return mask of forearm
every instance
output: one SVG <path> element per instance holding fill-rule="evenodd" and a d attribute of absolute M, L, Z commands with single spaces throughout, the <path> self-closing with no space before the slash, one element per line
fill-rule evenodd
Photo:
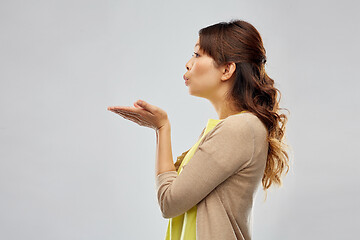
<path fill-rule="evenodd" d="M 173 160 L 171 142 L 171 128 L 170 123 L 168 123 L 156 131 L 156 151 L 155 172 L 155 176 L 156 176 L 164 172 L 172 171 L 176 171 L 175 164 L 174 166 Z"/>

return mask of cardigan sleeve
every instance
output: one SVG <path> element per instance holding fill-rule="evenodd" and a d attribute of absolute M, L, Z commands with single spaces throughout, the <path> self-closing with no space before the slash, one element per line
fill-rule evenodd
<path fill-rule="evenodd" d="M 245 116 L 233 117 L 229 117 L 220 122 L 204 136 L 194 154 L 188 164 L 184 166 L 182 172 L 178 175 L 176 171 L 170 171 L 162 173 L 156 176 L 155 181 L 158 201 L 162 214 L 163 218 L 171 218 L 182 214 L 197 204 L 211 192 L 215 188 L 229 177 L 247 166 L 250 162 L 254 154 L 254 132 L 251 125 L 251 121 Z"/>

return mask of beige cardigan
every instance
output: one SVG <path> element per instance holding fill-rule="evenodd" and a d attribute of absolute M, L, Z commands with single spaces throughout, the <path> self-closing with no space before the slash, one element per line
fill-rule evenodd
<path fill-rule="evenodd" d="M 251 235 L 253 202 L 256 191 L 260 184 L 265 169 L 268 150 L 267 130 L 264 124 L 254 114 L 247 112 L 236 115 L 232 115 L 219 122 L 213 129 L 209 131 L 201 141 L 193 156 L 183 169 L 179 176 L 176 171 L 164 172 L 155 177 L 155 183 L 159 205 L 164 218 L 171 218 L 182 214 L 197 204 L 196 229 L 196 240 L 233 240 L 238 239 L 251 240 Z M 178 160 L 182 161 L 183 155 Z M 203 135 L 204 129 L 199 138 Z"/>

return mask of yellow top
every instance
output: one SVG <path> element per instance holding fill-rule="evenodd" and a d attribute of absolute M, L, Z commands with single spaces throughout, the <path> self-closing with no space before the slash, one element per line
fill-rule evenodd
<path fill-rule="evenodd" d="M 170 218 L 169 221 L 165 240 L 196 240 L 196 219 L 197 207 L 196 205 L 190 209 L 183 214 L 173 218 Z M 216 126 L 219 122 L 224 119 L 208 119 L 208 121 L 204 132 L 200 139 L 199 139 L 187 153 L 183 159 L 178 169 L 178 175 L 182 172 L 183 166 L 187 164 L 192 157 L 200 142 L 206 134 Z M 237 114 L 239 114 L 246 111 L 241 112 Z"/>

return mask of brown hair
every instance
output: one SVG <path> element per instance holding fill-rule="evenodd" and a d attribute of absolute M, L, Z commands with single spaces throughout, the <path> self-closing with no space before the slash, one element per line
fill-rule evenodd
<path fill-rule="evenodd" d="M 236 19 L 228 22 L 222 22 L 203 28 L 199 32 L 199 37 L 200 49 L 206 54 L 213 58 L 216 67 L 222 66 L 233 61 L 236 64 L 235 77 L 232 87 L 226 96 L 229 101 L 234 102 L 239 111 L 246 110 L 256 115 L 263 123 L 267 127 L 268 133 L 267 139 L 269 144 L 266 166 L 262 180 L 263 189 L 266 190 L 273 184 L 282 185 L 281 176 L 286 167 L 286 174 L 289 169 L 289 158 L 285 148 L 287 146 L 284 142 L 285 127 L 287 120 L 287 115 L 279 113 L 279 103 L 281 95 L 280 91 L 274 86 L 274 80 L 269 77 L 265 71 L 266 55 L 261 36 L 254 26 L 245 21 Z"/>

